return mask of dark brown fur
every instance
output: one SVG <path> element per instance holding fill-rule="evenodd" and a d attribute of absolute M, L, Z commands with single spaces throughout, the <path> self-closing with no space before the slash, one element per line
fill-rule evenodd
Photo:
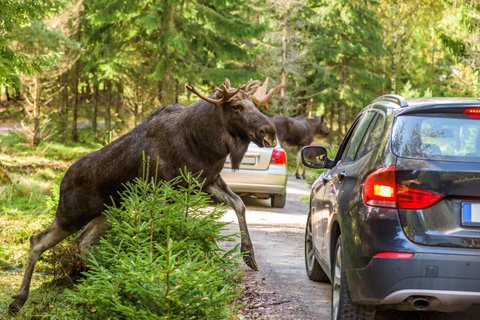
<path fill-rule="evenodd" d="M 296 177 L 300 179 L 299 168 L 301 165 L 303 169 L 302 177 L 305 178 L 305 170 L 299 158 L 300 150 L 305 146 L 310 145 L 313 141 L 315 135 L 322 135 L 326 136 L 330 133 L 330 129 L 327 127 L 325 117 L 321 116 L 316 116 L 313 118 L 308 118 L 304 116 L 291 117 L 283 116 L 275 116 L 271 119 L 276 128 L 278 136 L 282 144 L 297 147 L 297 156 Z"/>

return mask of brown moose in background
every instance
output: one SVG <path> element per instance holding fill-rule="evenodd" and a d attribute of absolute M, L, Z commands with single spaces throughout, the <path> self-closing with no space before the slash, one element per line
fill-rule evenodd
<path fill-rule="evenodd" d="M 32 275 L 37 261 L 43 252 L 53 247 L 70 235 L 83 229 L 77 240 L 81 249 L 94 243 L 108 230 L 106 218 L 102 213 L 106 205 L 119 200 L 119 194 L 123 189 L 123 184 L 142 175 L 142 153 L 152 161 L 150 168 L 159 167 L 155 175 L 160 179 L 171 180 L 180 174 L 180 169 L 184 168 L 193 173 L 199 173 L 204 182 L 204 190 L 210 193 L 218 200 L 230 205 L 236 212 L 241 232 L 241 250 L 244 254 L 244 261 L 251 269 L 258 270 L 245 217 L 245 206 L 240 197 L 231 191 L 219 174 L 229 153 L 233 168 L 237 170 L 251 140 L 260 147 L 271 147 L 275 145 L 276 130 L 270 119 L 261 113 L 256 106 L 267 107 L 268 101 L 282 86 L 278 86 L 268 91 L 268 77 L 263 84 L 257 80 L 251 81 L 234 89 L 227 78 L 212 96 L 204 96 L 192 86 L 185 86 L 188 90 L 199 96 L 200 100 L 187 107 L 173 105 L 158 109 L 130 132 L 124 135 L 102 149 L 86 155 L 74 163 L 67 171 L 61 183 L 58 207 L 54 220 L 45 230 L 30 238 L 30 249 L 23 280 L 20 290 L 9 307 L 10 314 L 16 314 L 27 300 Z"/>
<path fill-rule="evenodd" d="M 279 139 L 282 145 L 297 146 L 296 172 L 295 174 L 297 179 L 301 178 L 305 179 L 305 168 L 302 163 L 301 158 L 301 149 L 305 146 L 310 145 L 313 141 L 315 134 L 326 136 L 330 133 L 330 129 L 327 126 L 325 116 L 316 116 L 312 118 L 308 118 L 304 116 L 290 117 L 278 115 L 271 118 L 276 128 Z M 300 166 L 302 169 L 302 175 L 299 174 Z"/>

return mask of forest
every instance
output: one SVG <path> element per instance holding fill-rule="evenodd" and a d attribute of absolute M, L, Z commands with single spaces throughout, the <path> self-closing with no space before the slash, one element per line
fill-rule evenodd
<path fill-rule="evenodd" d="M 54 216 L 59 197 L 60 182 L 67 169 L 78 158 L 102 147 L 138 125 L 154 110 L 174 104 L 186 106 L 199 99 L 184 86 L 193 85 L 204 93 L 212 93 L 227 77 L 235 88 L 252 80 L 270 78 L 271 87 L 284 84 L 279 94 L 272 98 L 267 115 L 307 116 L 324 115 L 331 132 L 327 139 L 332 156 L 358 112 L 379 95 L 395 92 L 408 98 L 442 96 L 479 97 L 480 39 L 480 3 L 476 0 L 101 0 L 0 0 L 0 244 L 0 319 L 7 313 L 11 297 L 19 287 L 29 247 L 28 238 L 46 228 Z M 77 279 L 71 274 L 83 272 L 73 241 L 58 246 L 39 261 L 30 299 L 18 319 L 102 319 L 109 318 L 155 319 L 200 318 L 231 319 L 235 313 L 235 299 L 241 294 L 236 285 L 239 281 L 236 249 L 225 251 L 215 241 L 239 241 L 234 235 L 222 235 L 224 224 L 218 221 L 226 209 L 220 206 L 204 217 L 211 198 L 199 191 L 198 182 L 186 173 L 189 188 L 178 190 L 178 180 L 157 185 L 140 179 L 126 188 L 126 210 L 110 207 L 105 214 L 114 221 L 112 227 L 118 233 L 109 235 L 95 255 L 86 257 L 91 276 L 70 292 Z M 128 247 L 117 264 L 113 258 L 122 246 Z M 5 133 L 4 128 L 17 128 L 16 132 Z M 178 228 L 189 230 L 184 234 L 174 233 Z M 125 218 L 125 212 L 139 213 Z M 161 218 L 156 206 L 165 211 Z M 296 159 L 290 154 L 289 165 Z M 187 220 L 185 212 L 193 212 Z"/>
<path fill-rule="evenodd" d="M 266 1 L 220 0 L 207 1 L 201 0 L 130 1 L 116 0 L 37 0 L 25 1 L 3 0 L 0 18 L 0 121 L 13 117 L 23 122 L 27 129 L 30 145 L 38 145 L 43 139 L 58 139 L 63 142 L 79 140 L 78 127 L 86 124 L 99 131 L 97 139 L 126 130 L 139 122 L 154 109 L 176 103 L 186 104 L 196 98 L 188 95 L 184 87 L 188 82 L 211 92 L 227 77 L 236 85 L 254 78 L 268 77 L 287 84 L 270 109 L 270 114 L 299 115 L 326 114 L 329 126 L 336 132 L 329 142 L 338 142 L 356 113 L 377 95 L 395 93 L 409 97 L 432 96 L 478 96 L 478 86 L 480 5 L 475 0 L 371 0 L 270 0 Z"/>

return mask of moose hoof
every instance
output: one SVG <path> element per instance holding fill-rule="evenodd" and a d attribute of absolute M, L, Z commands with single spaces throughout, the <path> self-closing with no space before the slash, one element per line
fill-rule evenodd
<path fill-rule="evenodd" d="M 21 305 L 20 305 L 15 301 L 11 303 L 8 308 L 8 311 L 11 316 L 14 316 L 18 314 L 21 308 Z"/>
<path fill-rule="evenodd" d="M 301 176 L 297 174 L 295 175 L 296 177 L 296 179 L 301 179 Z"/>
<path fill-rule="evenodd" d="M 14 315 L 18 314 L 18 313 L 24 304 L 25 304 L 27 297 L 25 294 L 20 293 L 12 297 L 15 300 L 9 305 L 8 310 L 9 314 L 13 316 Z"/>
<path fill-rule="evenodd" d="M 243 259 L 246 265 L 255 271 L 258 271 L 258 267 L 254 257 L 252 256 L 244 256 Z"/>

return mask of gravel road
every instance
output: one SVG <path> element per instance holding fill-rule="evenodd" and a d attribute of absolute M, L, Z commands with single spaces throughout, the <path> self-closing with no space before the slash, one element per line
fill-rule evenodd
<path fill-rule="evenodd" d="M 17 131 L 22 129 L 22 126 L 19 124 L 0 124 L 0 135 L 4 135 L 8 133 L 13 131 Z"/>
<path fill-rule="evenodd" d="M 309 206 L 302 199 L 308 199 L 309 187 L 304 181 L 298 180 L 293 176 L 288 177 L 287 202 L 284 209 L 271 209 L 269 200 L 244 199 L 247 206 L 247 221 L 255 251 L 256 260 L 260 270 L 256 272 L 244 267 L 245 273 L 244 281 L 246 296 L 237 302 L 245 307 L 240 312 L 239 317 L 245 319 L 307 319 L 326 320 L 330 319 L 330 298 L 331 292 L 330 285 L 312 281 L 307 278 L 304 265 L 304 230 Z M 467 312 L 448 314 L 433 312 L 407 312 L 385 311 L 377 312 L 376 320 L 431 320 L 448 319 L 469 320 L 480 319 L 480 308 L 474 307 Z M 229 226 L 229 230 L 237 232 L 238 228 L 236 216 L 233 210 L 229 210 L 223 219 L 232 222 Z"/>
<path fill-rule="evenodd" d="M 280 209 L 270 208 L 270 200 L 244 199 L 247 206 L 247 221 L 255 251 L 256 260 L 260 270 L 255 272 L 245 268 L 245 282 L 247 293 L 252 297 L 251 301 L 247 299 L 246 304 L 250 304 L 251 309 L 245 314 L 245 318 L 266 319 L 329 319 L 330 307 L 330 285 L 311 281 L 306 277 L 304 263 L 304 232 L 308 209 L 308 205 L 301 199 L 309 196 L 309 187 L 305 182 L 290 175 L 288 183 L 286 208 Z M 225 221 L 231 221 L 230 230 L 238 231 L 236 216 L 232 209 L 228 211 L 224 218 Z"/>

